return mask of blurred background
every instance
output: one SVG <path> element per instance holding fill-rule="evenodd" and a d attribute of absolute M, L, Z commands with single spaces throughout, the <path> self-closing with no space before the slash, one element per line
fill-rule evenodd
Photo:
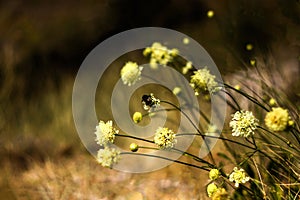
<path fill-rule="evenodd" d="M 284 72 L 283 82 L 277 82 L 299 106 L 300 14 L 300 2 L 296 0 L 255 0 L 251 1 L 243 0 L 238 1 L 230 0 L 195 0 L 183 1 L 179 0 L 147 1 L 130 0 L 44 1 L 33 0 L 29 1 L 12 1 L 0 1 L 0 144 L 0 160 L 1 166 L 0 199 L 118 199 L 118 192 L 108 186 L 104 191 L 102 183 L 127 183 L 136 179 L 150 179 L 146 176 L 127 175 L 102 168 L 97 165 L 82 145 L 75 129 L 72 117 L 72 89 L 76 74 L 83 60 L 92 49 L 104 40 L 117 33 L 133 28 L 149 26 L 170 28 L 188 35 L 198 41 L 209 53 L 216 63 L 221 73 L 226 76 L 250 67 L 250 59 L 258 60 L 267 68 L 275 67 Z M 161 199 L 171 192 L 165 188 L 177 188 L 173 181 L 161 183 Z M 193 185 L 193 187 L 185 189 L 196 194 L 195 200 L 203 198 L 197 189 L 204 186 Z M 173 165 L 168 171 L 164 171 L 166 177 L 174 176 L 178 178 Z M 90 171 L 109 174 L 106 178 L 94 178 Z M 69 195 L 83 183 L 87 183 L 76 197 Z M 59 184 L 74 186 L 66 192 Z M 130 194 L 129 199 L 139 199 L 139 193 Z M 189 173 L 190 182 L 197 181 L 197 177 Z M 137 187 L 142 183 L 137 182 L 131 183 Z M 87 162 L 81 169 L 76 166 Z M 93 183 L 99 183 L 96 188 L 91 187 Z M 247 49 L 247 44 L 251 44 L 253 48 Z M 208 11 L 213 11 L 213 15 L 208 15 Z M 181 169 L 181 175 L 186 173 Z M 149 194 L 144 191 L 143 196 Z M 119 177 L 116 181 L 113 177 Z"/>

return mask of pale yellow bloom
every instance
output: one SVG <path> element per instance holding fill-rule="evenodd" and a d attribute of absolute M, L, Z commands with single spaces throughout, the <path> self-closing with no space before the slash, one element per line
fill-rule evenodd
<path fill-rule="evenodd" d="M 120 159 L 120 151 L 116 149 L 107 147 L 104 147 L 104 149 L 100 149 L 98 152 L 97 156 L 97 160 L 103 167 L 107 167 L 111 168 L 113 164 L 116 164 Z"/>
<path fill-rule="evenodd" d="M 235 136 L 240 136 L 247 137 L 254 134 L 254 130 L 256 130 L 258 123 L 258 119 L 255 118 L 252 112 L 248 111 L 240 110 L 242 111 L 238 111 L 234 114 L 231 116 L 233 117 L 229 124 L 232 129 L 232 135 Z"/>
<path fill-rule="evenodd" d="M 220 175 L 220 171 L 217 169 L 211 169 L 209 173 L 209 177 L 212 181 L 213 180 L 217 179 Z"/>
<path fill-rule="evenodd" d="M 181 91 L 181 88 L 179 87 L 175 87 L 172 92 L 173 92 L 174 95 L 178 95 Z"/>
<path fill-rule="evenodd" d="M 218 186 L 217 188 L 216 184 L 212 183 L 208 185 L 207 188 L 207 193 L 209 197 L 213 197 L 211 196 L 218 190 Z"/>
<path fill-rule="evenodd" d="M 251 65 L 254 66 L 256 65 L 256 60 L 255 59 L 251 59 L 250 62 Z"/>
<path fill-rule="evenodd" d="M 142 113 L 138 112 L 135 112 L 133 115 L 133 120 L 135 123 L 139 123 L 142 119 L 143 118 Z"/>
<path fill-rule="evenodd" d="M 271 106 L 275 106 L 277 103 L 275 99 L 273 98 L 272 97 L 269 101 L 269 105 Z"/>
<path fill-rule="evenodd" d="M 217 82 L 215 80 L 215 76 L 211 74 L 209 70 L 205 67 L 206 68 L 200 69 L 194 72 L 194 75 L 191 76 L 190 84 L 193 88 L 195 92 L 196 97 L 197 96 L 202 92 L 206 93 L 208 92 L 211 94 L 215 92 L 219 91 L 220 87 L 219 89 Z"/>
<path fill-rule="evenodd" d="M 154 138 L 154 142 L 159 148 L 164 149 L 169 149 L 173 147 L 176 144 L 177 140 L 175 138 L 176 135 L 175 134 L 171 129 L 164 127 L 159 127 L 156 131 Z"/>
<path fill-rule="evenodd" d="M 113 143 L 115 138 L 115 135 L 118 134 L 119 130 L 115 129 L 112 125 L 113 124 L 112 121 L 108 121 L 105 123 L 104 121 L 100 120 L 99 124 L 96 127 L 96 131 L 95 131 L 97 144 L 101 145 L 99 146 L 104 146 L 109 143 Z"/>
<path fill-rule="evenodd" d="M 121 78 L 124 84 L 127 84 L 129 86 L 133 85 L 137 81 L 141 79 L 141 72 L 143 68 L 144 67 L 139 67 L 137 63 L 133 62 L 127 62 L 123 67 L 120 72 Z"/>
<path fill-rule="evenodd" d="M 172 62 L 174 57 L 178 56 L 179 52 L 179 50 L 175 48 L 171 49 L 169 49 L 165 46 L 158 42 L 154 42 L 151 47 L 148 47 L 143 51 L 143 55 L 146 56 L 150 56 L 150 64 L 151 68 L 155 69 L 157 68 L 157 64 L 160 64 L 165 66 L 169 63 Z"/>
<path fill-rule="evenodd" d="M 229 177 L 229 181 L 234 182 L 235 182 L 235 187 L 239 187 L 240 182 L 241 183 L 245 183 L 250 180 L 250 177 L 246 176 L 246 174 L 243 168 L 239 169 L 236 167 L 234 167 L 233 171 L 230 175 Z"/>
<path fill-rule="evenodd" d="M 188 38 L 184 37 L 186 38 L 183 38 L 183 44 L 187 45 L 188 43 L 189 45 L 189 41 L 190 42 Z"/>
<path fill-rule="evenodd" d="M 233 87 L 237 90 L 240 90 L 241 89 L 240 85 L 236 85 Z"/>
<path fill-rule="evenodd" d="M 268 112 L 265 117 L 265 123 L 268 128 L 273 131 L 282 131 L 286 129 L 289 119 L 289 117 L 288 110 L 284 109 L 280 107 L 276 107 L 278 108 L 272 108 L 272 111 Z"/>
<path fill-rule="evenodd" d="M 230 198 L 229 194 L 228 193 L 225 189 L 226 188 L 219 188 L 212 196 L 212 200 L 229 200 Z"/>
<path fill-rule="evenodd" d="M 130 149 L 133 153 L 134 152 L 138 151 L 138 147 L 139 148 L 137 144 L 135 143 L 131 143 L 130 145 Z"/>
<path fill-rule="evenodd" d="M 209 10 L 207 13 L 208 18 L 212 18 L 214 15 L 214 11 L 213 10 Z"/>
<path fill-rule="evenodd" d="M 246 50 L 250 51 L 253 50 L 253 45 L 250 43 L 246 45 Z"/>

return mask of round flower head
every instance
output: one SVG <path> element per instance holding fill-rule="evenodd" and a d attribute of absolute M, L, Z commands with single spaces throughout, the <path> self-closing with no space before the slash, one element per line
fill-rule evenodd
<path fill-rule="evenodd" d="M 235 170 L 230 174 L 229 179 L 229 181 L 234 182 L 235 182 L 235 187 L 239 187 L 240 182 L 241 183 L 245 183 L 250 180 L 250 177 L 247 177 L 245 171 L 243 169 L 239 169 L 236 167 L 232 170 Z"/>
<path fill-rule="evenodd" d="M 113 148 L 105 147 L 104 149 L 100 149 L 98 152 L 97 156 L 97 160 L 103 167 L 107 167 L 111 168 L 113 164 L 116 164 L 120 159 L 120 153 L 122 153 L 118 150 Z"/>
<path fill-rule="evenodd" d="M 218 188 L 216 192 L 214 192 L 214 194 L 212 196 L 212 200 L 229 200 L 230 198 L 228 192 L 224 189 L 226 188 L 219 188 L 219 190 Z"/>
<path fill-rule="evenodd" d="M 218 169 L 211 169 L 209 173 L 209 177 L 212 181 L 213 180 L 217 179 L 220 175 L 220 173 Z"/>
<path fill-rule="evenodd" d="M 142 102 L 144 110 L 148 110 L 148 112 L 150 112 L 157 108 L 160 104 L 160 100 L 159 99 L 154 97 L 153 93 L 150 93 L 150 95 L 143 95 L 142 98 Z"/>
<path fill-rule="evenodd" d="M 134 85 L 136 81 L 140 80 L 141 72 L 143 68 L 144 67 L 139 67 L 137 63 L 133 62 L 127 62 L 123 67 L 120 72 L 121 78 L 124 84 L 127 84 L 129 86 Z"/>
<path fill-rule="evenodd" d="M 208 197 L 212 197 L 212 196 L 218 189 L 216 185 L 217 184 L 212 183 L 207 186 L 207 191 Z"/>
<path fill-rule="evenodd" d="M 155 69 L 157 66 L 156 64 L 166 65 L 173 60 L 173 57 L 176 57 L 179 53 L 178 49 L 169 49 L 165 46 L 158 42 L 154 42 L 151 47 L 147 47 L 143 52 L 144 57 L 145 56 L 149 56 L 150 54 L 150 66 Z"/>
<path fill-rule="evenodd" d="M 133 153 L 134 152 L 138 151 L 139 148 L 137 144 L 135 143 L 131 143 L 130 145 L 130 149 Z"/>
<path fill-rule="evenodd" d="M 258 123 L 258 119 L 255 118 L 252 112 L 248 111 L 245 111 L 241 110 L 242 111 L 237 111 L 236 113 L 232 115 L 233 117 L 229 124 L 232 129 L 233 133 L 231 134 L 234 136 L 240 136 L 247 137 L 254 134 L 254 131 L 257 127 Z"/>
<path fill-rule="evenodd" d="M 282 131 L 286 129 L 289 119 L 289 117 L 288 110 L 284 109 L 280 107 L 276 107 L 278 108 L 272 108 L 272 111 L 268 112 L 265 117 L 265 123 L 268 128 L 273 131 Z"/>
<path fill-rule="evenodd" d="M 209 70 L 205 67 L 206 68 L 200 69 L 194 72 L 194 75 L 191 76 L 190 84 L 193 88 L 195 92 L 195 95 L 198 96 L 201 92 L 206 93 L 210 92 L 209 93 L 211 94 L 215 92 L 219 91 L 218 85 L 216 81 L 215 80 L 215 76 L 211 74 Z"/>
<path fill-rule="evenodd" d="M 175 133 L 171 130 L 165 127 L 159 127 L 156 131 L 154 138 L 154 143 L 161 149 L 168 149 L 173 147 L 176 143 L 177 142 L 175 138 Z"/>
<path fill-rule="evenodd" d="M 100 146 L 104 146 L 109 143 L 113 143 L 115 138 L 115 134 L 118 134 L 119 130 L 115 129 L 112 125 L 112 121 L 107 121 L 105 124 L 105 122 L 101 120 L 96 128 L 95 135 L 96 133 L 96 139 L 95 139 Z"/>
<path fill-rule="evenodd" d="M 143 118 L 142 113 L 138 112 L 135 112 L 133 115 L 133 120 L 135 123 L 139 123 Z"/>

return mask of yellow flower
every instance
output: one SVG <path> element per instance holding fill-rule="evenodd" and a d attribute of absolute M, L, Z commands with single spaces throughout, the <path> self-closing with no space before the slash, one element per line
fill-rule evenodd
<path fill-rule="evenodd" d="M 174 95 L 178 95 L 181 91 L 181 88 L 179 87 L 175 87 L 172 92 L 173 92 Z"/>
<path fill-rule="evenodd" d="M 255 131 L 258 124 L 258 119 L 255 118 L 252 112 L 248 111 L 240 110 L 242 111 L 238 111 L 234 114 L 231 116 L 233 117 L 229 124 L 232 129 L 232 135 L 235 136 L 240 136 L 247 137 L 254 134 L 254 129 Z"/>
<path fill-rule="evenodd" d="M 200 69 L 194 72 L 194 75 L 191 76 L 190 84 L 193 88 L 195 92 L 195 94 L 197 97 L 200 93 L 201 92 L 207 93 L 208 92 L 211 94 L 215 92 L 219 91 L 220 88 L 217 87 L 218 85 L 216 81 L 215 80 L 215 76 L 211 74 L 209 70 L 205 67 L 206 68 Z"/>
<path fill-rule="evenodd" d="M 219 170 L 217 169 L 211 169 L 209 173 L 209 178 L 212 180 L 214 180 L 218 178 L 220 174 Z"/>
<path fill-rule="evenodd" d="M 211 196 L 218 190 L 217 186 L 213 183 L 212 183 L 208 185 L 207 188 L 207 193 L 209 197 L 213 197 Z"/>
<path fill-rule="evenodd" d="M 251 65 L 254 66 L 256 65 L 256 60 L 255 59 L 251 59 L 250 62 Z"/>
<path fill-rule="evenodd" d="M 233 87 L 237 90 L 240 90 L 241 89 L 240 85 L 236 85 Z"/>
<path fill-rule="evenodd" d="M 112 121 L 108 121 L 105 123 L 104 121 L 100 120 L 99 124 L 96 127 L 96 131 L 95 131 L 97 144 L 101 145 L 99 146 L 104 146 L 109 143 L 113 143 L 115 138 L 115 134 L 118 134 L 119 130 L 115 129 L 112 125 Z"/>
<path fill-rule="evenodd" d="M 138 147 L 139 148 L 137 144 L 135 143 L 131 143 L 130 145 L 130 149 L 133 153 L 134 152 L 138 151 Z"/>
<path fill-rule="evenodd" d="M 151 68 L 155 69 L 157 68 L 157 64 L 166 65 L 170 62 L 172 62 L 173 58 L 177 56 L 179 54 L 179 50 L 175 48 L 171 49 L 169 49 L 165 46 L 158 42 L 154 42 L 151 47 L 147 47 L 143 52 L 143 55 L 146 56 L 150 56 L 150 64 Z"/>
<path fill-rule="evenodd" d="M 142 113 L 138 112 L 135 112 L 133 115 L 133 120 L 135 123 L 139 123 L 142 119 L 143 118 Z"/>
<path fill-rule="evenodd" d="M 250 43 L 246 45 L 246 50 L 250 51 L 253 50 L 253 45 Z"/>
<path fill-rule="evenodd" d="M 187 45 L 188 43 L 189 45 L 189 41 L 190 42 L 188 38 L 184 37 L 186 38 L 183 38 L 183 44 Z"/>
<path fill-rule="evenodd" d="M 172 130 L 165 127 L 159 127 L 156 131 L 154 138 L 154 143 L 161 149 L 169 149 L 173 147 L 176 143 L 177 142 L 175 138 L 176 135 L 175 134 Z"/>
<path fill-rule="evenodd" d="M 228 192 L 224 189 L 226 188 L 219 188 L 212 196 L 212 200 L 226 200 L 230 199 L 229 196 Z"/>
<path fill-rule="evenodd" d="M 212 18 L 214 15 L 214 11 L 213 10 L 209 10 L 207 13 L 208 18 Z"/>
<path fill-rule="evenodd" d="M 136 81 L 140 80 L 141 72 L 143 68 L 144 67 L 139 67 L 137 63 L 133 62 L 127 62 L 123 67 L 120 72 L 121 78 L 124 84 L 127 84 L 129 86 L 133 85 Z"/>
<path fill-rule="evenodd" d="M 265 123 L 268 128 L 273 131 L 282 131 L 286 129 L 289 119 L 289 117 L 288 110 L 284 109 L 280 107 L 276 107 L 278 108 L 272 108 L 272 111 L 268 112 L 265 117 Z"/>
<path fill-rule="evenodd" d="M 235 187 L 239 187 L 240 182 L 241 183 L 245 183 L 250 180 L 250 177 L 246 176 L 246 174 L 243 168 L 239 169 L 236 167 L 234 167 L 233 171 L 230 175 L 229 177 L 229 181 L 234 182 L 235 182 Z"/>
<path fill-rule="evenodd" d="M 107 167 L 111 168 L 113 164 L 116 164 L 120 159 L 120 151 L 116 149 L 107 147 L 104 147 L 104 149 L 100 149 L 98 152 L 97 157 L 98 164 L 99 162 L 103 167 Z"/>
<path fill-rule="evenodd" d="M 269 101 L 269 105 L 271 106 L 275 106 L 277 103 L 275 99 L 273 98 L 272 97 Z"/>

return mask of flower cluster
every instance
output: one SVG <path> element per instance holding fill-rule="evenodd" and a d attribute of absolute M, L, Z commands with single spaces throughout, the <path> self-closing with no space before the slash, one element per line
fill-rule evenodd
<path fill-rule="evenodd" d="M 281 131 L 285 130 L 288 124 L 289 118 L 288 110 L 284 109 L 280 107 L 276 107 L 278 108 L 272 108 L 272 111 L 268 112 L 265 117 L 265 123 L 268 128 L 273 131 Z"/>
<path fill-rule="evenodd" d="M 211 169 L 209 173 L 209 177 L 212 181 L 213 180 L 217 179 L 220 175 L 220 171 L 217 169 Z"/>
<path fill-rule="evenodd" d="M 213 195 L 218 189 L 217 185 L 214 183 L 212 183 L 207 186 L 207 191 L 208 197 L 212 197 Z"/>
<path fill-rule="evenodd" d="M 233 136 L 240 136 L 247 137 L 254 134 L 254 131 L 257 127 L 258 123 L 258 119 L 255 118 L 252 112 L 248 111 L 240 110 L 242 111 L 237 111 L 236 113 L 232 115 L 232 119 L 229 124 L 232 129 L 233 132 L 232 133 Z"/>
<path fill-rule="evenodd" d="M 229 177 L 229 181 L 234 182 L 235 182 L 235 187 L 239 187 L 240 182 L 241 183 L 245 183 L 250 180 L 250 177 L 246 176 L 246 174 L 243 168 L 239 169 L 236 167 L 235 167 Z"/>
<path fill-rule="evenodd" d="M 140 80 L 141 72 L 143 68 L 143 67 L 138 66 L 138 64 L 134 62 L 127 62 L 123 67 L 120 72 L 121 78 L 124 84 L 125 84 L 129 86 L 134 85 L 136 81 Z"/>
<path fill-rule="evenodd" d="M 104 146 L 108 144 L 109 143 L 113 143 L 115 138 L 115 135 L 119 133 L 119 130 L 115 129 L 112 125 L 112 121 L 108 121 L 105 123 L 104 121 L 100 120 L 99 124 L 96 127 L 95 136 L 96 134 L 96 139 L 95 139 L 100 146 Z"/>
<path fill-rule="evenodd" d="M 166 65 L 171 62 L 172 62 L 173 58 L 177 56 L 179 52 L 178 49 L 174 48 L 170 50 L 165 46 L 158 42 L 154 42 L 151 47 L 147 47 L 143 52 L 144 56 L 150 56 L 150 66 L 153 68 L 157 68 L 157 64 Z"/>
<path fill-rule="evenodd" d="M 120 151 L 114 148 L 104 147 L 104 149 L 100 149 L 98 152 L 97 156 L 97 160 L 103 167 L 107 167 L 111 168 L 113 164 L 117 163 L 120 159 Z"/>
<path fill-rule="evenodd" d="M 144 110 L 148 110 L 150 112 L 152 111 L 160 105 L 160 101 L 159 99 L 154 97 L 153 93 L 150 93 L 150 95 L 143 95 L 142 98 L 142 102 Z"/>
<path fill-rule="evenodd" d="M 212 200 L 229 200 L 230 198 L 228 193 L 225 188 L 218 188 L 212 195 Z"/>
<path fill-rule="evenodd" d="M 201 92 L 203 93 L 207 93 L 209 92 L 211 94 L 216 92 L 219 91 L 220 87 L 219 89 L 217 82 L 215 80 L 215 76 L 211 74 L 209 70 L 205 67 L 206 68 L 200 69 L 194 72 L 194 75 L 191 76 L 190 84 L 194 90 L 195 91 L 195 95 L 198 96 Z"/>
<path fill-rule="evenodd" d="M 154 143 L 161 149 L 169 149 L 173 147 L 176 143 L 177 142 L 175 138 L 176 135 L 175 134 L 173 131 L 165 127 L 159 127 L 156 131 L 154 138 Z"/>

